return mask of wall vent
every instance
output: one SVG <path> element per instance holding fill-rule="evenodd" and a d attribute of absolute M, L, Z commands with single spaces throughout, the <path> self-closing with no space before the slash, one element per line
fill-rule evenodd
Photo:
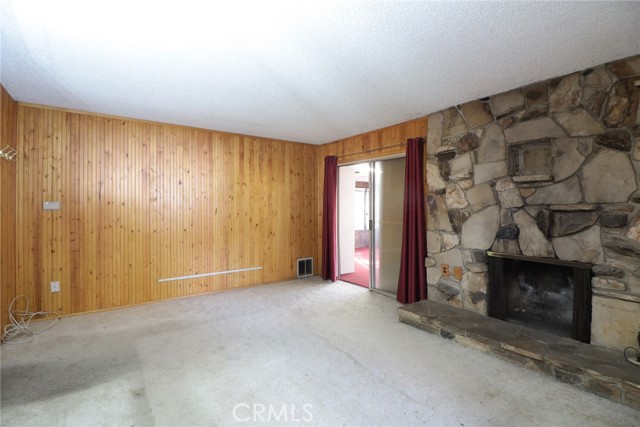
<path fill-rule="evenodd" d="M 313 276 L 313 257 L 307 258 L 301 258 L 297 259 L 297 278 L 301 278 Z"/>

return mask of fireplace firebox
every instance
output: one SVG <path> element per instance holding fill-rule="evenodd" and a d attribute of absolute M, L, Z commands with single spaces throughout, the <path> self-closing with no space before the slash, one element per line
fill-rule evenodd
<path fill-rule="evenodd" d="M 489 316 L 522 325 L 589 343 L 591 334 L 591 264 L 565 261 L 554 259 L 508 254 L 496 252 L 488 252 L 489 268 L 488 308 Z"/>

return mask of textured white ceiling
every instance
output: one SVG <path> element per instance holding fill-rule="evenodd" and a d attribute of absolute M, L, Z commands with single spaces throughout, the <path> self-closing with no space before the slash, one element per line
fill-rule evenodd
<path fill-rule="evenodd" d="M 1 82 L 15 99 L 25 102 L 240 133 L 319 144 L 423 116 L 446 107 L 616 59 L 640 53 L 640 2 L 350 2 L 260 1 L 250 2 L 128 1 L 5 0 L 2 7 Z"/>

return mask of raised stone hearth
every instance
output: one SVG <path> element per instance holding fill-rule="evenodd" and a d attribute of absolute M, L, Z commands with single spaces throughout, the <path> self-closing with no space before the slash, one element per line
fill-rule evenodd
<path fill-rule="evenodd" d="M 591 345 L 498 320 L 436 302 L 426 300 L 398 308 L 400 321 L 440 336 L 446 339 L 451 339 L 465 346 L 488 353 L 520 366 L 534 370 L 597 395 L 636 409 L 640 411 L 640 368 L 629 363 L 622 357 L 622 352 L 599 346 Z"/>
<path fill-rule="evenodd" d="M 640 56 L 635 56 L 448 108 L 430 116 L 427 143 L 428 222 L 427 229 L 428 257 L 425 261 L 429 299 L 487 315 L 487 251 L 584 263 L 592 266 L 592 307 L 591 342 L 614 349 L 634 345 L 640 326 L 640 66 Z M 462 266 L 462 275 L 447 274 Z"/>

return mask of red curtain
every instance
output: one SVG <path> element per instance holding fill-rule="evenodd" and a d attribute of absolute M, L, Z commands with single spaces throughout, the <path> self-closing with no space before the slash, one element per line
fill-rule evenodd
<path fill-rule="evenodd" d="M 421 137 L 407 140 L 403 218 L 403 233 L 400 271 L 397 294 L 397 300 L 404 304 L 412 303 L 427 298 L 426 277 L 424 262 L 426 251 L 426 243 L 423 176 L 423 149 L 424 141 Z"/>
<path fill-rule="evenodd" d="M 336 281 L 337 277 L 336 259 L 337 219 L 337 162 L 338 158 L 335 156 L 326 156 L 325 161 L 324 190 L 323 199 L 323 216 L 322 239 L 322 278 L 326 280 Z"/>

